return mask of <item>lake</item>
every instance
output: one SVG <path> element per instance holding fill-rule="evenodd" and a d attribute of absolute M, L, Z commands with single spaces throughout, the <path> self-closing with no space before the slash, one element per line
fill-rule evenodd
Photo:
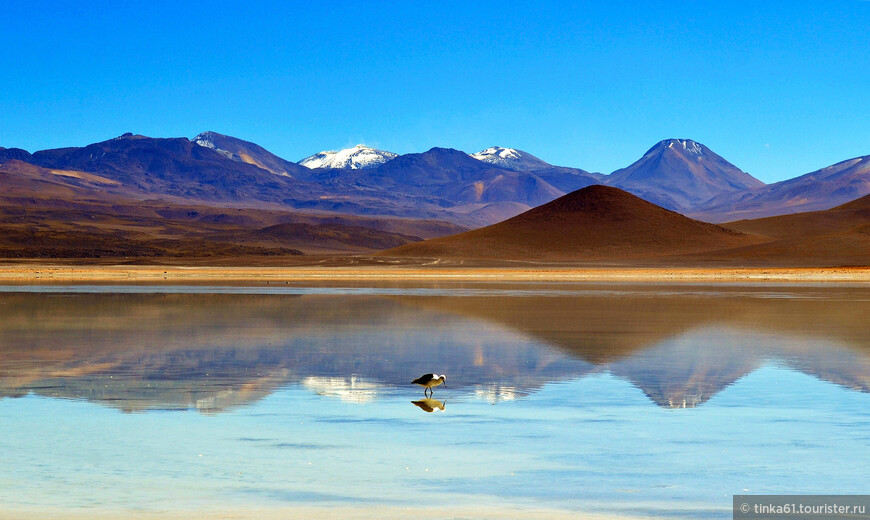
<path fill-rule="evenodd" d="M 500 517 L 579 515 L 643 518 L 730 518 L 732 494 L 861 494 L 870 476 L 870 288 L 848 286 L 640 284 L 441 283 L 428 285 L 211 287 L 207 286 L 0 286 L 0 516 L 53 514 L 174 515 L 315 508 L 392 512 L 427 508 L 430 517 L 454 517 L 454 511 L 501 511 Z M 446 386 L 436 387 L 430 400 L 411 381 L 427 371 L 447 374 Z"/>

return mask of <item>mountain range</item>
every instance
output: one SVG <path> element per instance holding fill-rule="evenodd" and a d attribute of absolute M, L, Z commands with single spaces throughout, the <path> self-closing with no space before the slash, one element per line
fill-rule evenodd
<path fill-rule="evenodd" d="M 44 168 L 17 160 L 10 160 L 0 165 L 0 257 L 10 258 L 105 257 L 151 257 L 282 256 L 301 253 L 370 252 L 416 240 L 459 232 L 466 228 L 442 221 L 376 217 L 236 207 L 230 205 L 206 204 L 180 200 L 144 199 L 143 194 L 107 177 L 81 171 Z"/>
<path fill-rule="evenodd" d="M 249 208 L 318 211 L 347 214 L 410 218 L 439 219 L 467 226 L 485 225 L 512 216 L 566 193 L 537 175 L 494 167 L 456 150 L 435 148 L 423 153 L 400 156 L 373 168 L 347 169 L 323 168 L 311 169 L 282 159 L 253 143 L 211 132 L 205 132 L 190 140 L 183 138 L 151 138 L 128 133 L 116 138 L 79 148 L 65 148 L 39 151 L 32 154 L 20 149 L 0 149 L 0 164 L 18 161 L 56 172 L 82 172 L 105 179 L 102 191 L 110 196 L 123 196 L 135 199 L 154 199 L 183 204 L 210 204 Z M 582 171 L 561 171 L 557 169 L 541 173 L 545 177 L 561 180 L 568 190 L 598 181 L 596 176 L 584 176 Z M 57 175 L 55 180 L 78 186 L 81 174 Z"/>
<path fill-rule="evenodd" d="M 669 139 L 659 142 L 634 163 L 609 175 L 549 164 L 527 152 L 512 148 L 492 147 L 473 154 L 437 147 L 426 152 L 400 155 L 360 145 L 345 150 L 321 152 L 296 163 L 280 158 L 257 144 L 209 131 L 192 138 L 159 139 L 130 134 L 79 148 L 64 148 L 30 153 L 24 150 L 0 148 L 0 163 L 15 159 L 48 169 L 92 173 L 120 183 L 114 190 L 141 198 L 159 198 L 174 201 L 228 204 L 236 206 L 423 218 L 437 218 L 472 227 L 495 223 L 575 190 L 597 183 L 615 186 L 661 206 L 702 220 L 716 222 L 830 208 L 870 193 L 870 156 L 855 158 L 797 178 L 767 186 L 701 144 L 688 139 Z"/>
<path fill-rule="evenodd" d="M 720 223 L 734 220 L 829 209 L 870 193 L 870 156 L 855 158 L 787 181 L 766 185 L 699 143 L 688 139 L 667 139 L 656 144 L 636 162 L 609 175 L 553 165 L 522 150 L 494 146 L 473 154 L 438 146 L 422 153 L 399 155 L 361 145 L 337 152 L 321 152 L 294 164 L 256 144 L 214 132 L 204 132 L 193 138 L 152 138 L 130 133 L 83 147 L 34 151 L 0 147 L 0 216 L 20 233 L 23 223 L 12 216 L 28 212 L 34 224 L 29 230 L 37 234 L 62 221 L 70 223 L 73 217 L 61 214 L 64 207 L 77 209 L 75 233 L 86 235 L 93 226 L 87 223 L 89 212 L 104 215 L 105 231 L 113 228 L 107 223 L 115 218 L 119 227 L 111 232 L 121 239 L 136 204 L 172 207 L 168 214 L 245 212 L 260 228 L 209 229 L 221 237 L 232 237 L 236 246 L 255 247 L 244 233 L 277 225 L 310 224 L 334 217 L 340 225 L 369 227 L 401 235 L 375 240 L 380 245 L 405 243 L 499 223 L 588 186 L 607 185 L 624 190 L 665 209 L 682 213 L 696 220 Z M 264 218 L 255 212 L 278 212 L 284 216 Z M 288 236 L 286 228 L 270 230 L 273 236 Z M 291 228 L 307 237 L 311 230 L 298 226 Z M 202 230 L 190 231 L 202 238 Z M 377 250 L 364 247 L 353 251 Z"/>

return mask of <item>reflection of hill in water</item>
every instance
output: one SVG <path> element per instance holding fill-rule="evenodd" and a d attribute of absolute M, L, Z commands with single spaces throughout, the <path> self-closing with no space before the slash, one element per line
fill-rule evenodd
<path fill-rule="evenodd" d="M 866 318 L 870 313 L 870 290 L 839 288 L 716 287 L 713 294 L 708 287 L 690 286 L 590 286 L 590 291 L 576 296 L 504 298 L 482 297 L 442 298 L 403 297 L 402 302 L 423 308 L 448 312 L 509 327 L 595 364 L 608 363 L 631 355 L 641 349 L 700 327 L 721 326 L 791 336 L 809 336 L 829 339 L 870 355 L 870 335 L 867 330 Z"/>
<path fill-rule="evenodd" d="M 812 291 L 794 293 L 807 298 L 761 298 L 741 293 L 728 294 L 590 293 L 582 297 L 420 297 L 244 295 L 173 295 L 159 294 L 64 295 L 0 294 L 0 396 L 40 395 L 93 400 L 127 410 L 158 408 L 193 408 L 216 411 L 250 403 L 287 384 L 298 384 L 321 394 L 361 404 L 392 388 L 404 388 L 417 375 L 436 369 L 449 375 L 449 386 L 494 401 L 526 395 L 547 382 L 607 370 L 641 388 L 657 405 L 675 407 L 698 405 L 770 359 L 778 359 L 803 372 L 860 391 L 870 390 L 870 345 L 864 321 L 870 306 L 845 290 L 827 289 L 834 299 L 817 299 Z"/>
<path fill-rule="evenodd" d="M 296 383 L 322 394 L 362 403 L 383 387 L 410 387 L 409 381 L 434 367 L 451 374 L 450 387 L 492 392 L 496 396 L 532 391 L 551 379 L 576 377 L 591 368 L 588 363 L 553 353 L 498 325 L 489 324 L 438 311 L 422 311 L 389 299 L 371 296 L 195 295 L 136 294 L 68 295 L 3 294 L 0 327 L 0 396 L 19 396 L 32 392 L 47 396 L 89 399 L 128 410 L 155 408 L 195 408 L 206 411 L 224 409 L 256 400 L 285 385 Z"/>
<path fill-rule="evenodd" d="M 693 286 L 635 287 L 609 285 L 593 287 L 585 294 L 565 297 L 490 298 L 476 297 L 446 299 L 406 297 L 401 301 L 428 309 L 438 309 L 505 326 L 595 365 L 597 370 L 607 369 L 641 389 L 651 400 L 664 407 L 695 407 L 768 361 L 777 360 L 799 371 L 854 390 L 870 391 L 870 337 L 865 318 L 870 315 L 870 300 L 865 289 L 829 287 L 822 288 L 722 286 L 711 295 L 709 288 Z"/>

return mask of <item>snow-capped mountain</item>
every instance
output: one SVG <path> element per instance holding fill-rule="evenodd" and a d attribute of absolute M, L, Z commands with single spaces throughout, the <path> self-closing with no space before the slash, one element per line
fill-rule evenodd
<path fill-rule="evenodd" d="M 330 169 L 366 169 L 375 168 L 397 157 L 395 153 L 376 149 L 360 144 L 351 148 L 335 151 L 323 151 L 308 157 L 297 163 L 311 169 L 321 168 Z"/>
<path fill-rule="evenodd" d="M 528 153 L 517 149 L 494 146 L 477 153 L 469 155 L 474 158 L 501 168 L 517 171 L 531 171 L 551 167 L 551 165 L 540 159 Z"/>
<path fill-rule="evenodd" d="M 764 186 L 762 182 L 732 164 L 702 144 L 689 139 L 667 139 L 658 143 L 646 152 L 643 157 L 628 167 L 613 172 L 606 180 L 606 184 L 625 190 L 653 203 L 677 212 L 686 212 L 724 193 L 739 192 Z"/>

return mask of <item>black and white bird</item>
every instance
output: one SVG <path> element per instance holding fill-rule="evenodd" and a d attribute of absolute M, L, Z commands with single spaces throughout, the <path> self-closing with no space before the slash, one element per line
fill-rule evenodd
<path fill-rule="evenodd" d="M 416 384 L 424 387 L 424 395 L 431 395 L 434 387 L 441 384 L 445 384 L 446 389 L 446 375 L 440 375 L 433 373 L 425 374 L 413 381 L 412 384 Z"/>

